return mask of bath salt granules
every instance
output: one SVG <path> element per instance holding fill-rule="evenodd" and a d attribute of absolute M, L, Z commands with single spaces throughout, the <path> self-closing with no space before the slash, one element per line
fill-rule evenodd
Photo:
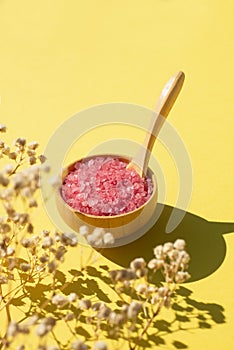
<path fill-rule="evenodd" d="M 117 157 L 103 156 L 99 156 L 93 158 L 85 159 L 76 163 L 73 169 L 65 178 L 62 187 L 62 196 L 66 203 L 74 209 L 80 212 L 97 216 L 110 216 L 122 214 L 130 212 L 138 208 L 148 201 L 153 191 L 153 184 L 151 178 L 141 178 L 134 169 L 127 169 L 127 163 Z"/>

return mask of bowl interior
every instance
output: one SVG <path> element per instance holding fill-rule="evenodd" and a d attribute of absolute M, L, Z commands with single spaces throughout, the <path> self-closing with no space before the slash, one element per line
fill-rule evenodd
<path fill-rule="evenodd" d="M 78 215 L 80 215 L 84 218 L 85 217 L 90 218 L 94 218 L 101 221 L 113 219 L 121 217 L 133 215 L 135 216 L 139 211 L 139 213 L 155 198 L 155 194 L 157 194 L 157 183 L 155 175 L 152 170 L 148 168 L 146 176 L 152 180 L 153 186 L 153 191 L 150 196 L 148 200 L 142 205 L 134 210 L 129 212 L 116 215 L 106 216 L 105 215 L 101 216 L 84 213 L 80 211 L 75 209 L 67 204 L 64 198 L 63 199 L 61 188 L 59 189 L 59 193 L 66 206 L 71 210 Z M 72 163 L 63 169 L 62 174 L 62 184 L 67 175 L 75 169 L 75 166 L 77 162 L 81 162 L 84 160 L 88 160 L 93 159 L 99 157 L 109 157 L 107 156 L 115 157 L 128 164 L 131 160 L 131 158 L 126 156 L 121 155 L 109 154 L 100 154 L 102 155 L 98 155 L 86 157 L 78 160 Z"/>

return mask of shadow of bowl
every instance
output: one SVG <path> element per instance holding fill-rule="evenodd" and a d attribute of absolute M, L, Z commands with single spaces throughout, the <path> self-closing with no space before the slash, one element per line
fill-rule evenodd
<path fill-rule="evenodd" d="M 178 238 L 185 239 L 187 246 L 187 250 L 190 255 L 191 259 L 188 272 L 192 275 L 188 282 L 199 280 L 208 276 L 217 270 L 224 260 L 226 253 L 226 245 L 222 234 L 234 232 L 234 223 L 216 222 L 212 222 L 208 221 L 203 218 L 188 212 L 183 212 L 182 210 L 175 208 L 179 215 L 184 214 L 184 218 L 178 227 L 174 231 L 169 234 L 165 232 L 167 223 L 171 214 L 173 207 L 165 205 L 161 215 L 155 224 L 145 235 L 133 242 L 127 245 L 109 249 L 104 249 L 99 252 L 110 260 L 123 267 L 128 267 L 130 262 L 135 258 L 140 256 L 144 257 L 146 261 L 150 260 L 153 256 L 153 248 L 168 241 L 174 241 Z M 157 205 L 162 207 L 162 204 Z"/>

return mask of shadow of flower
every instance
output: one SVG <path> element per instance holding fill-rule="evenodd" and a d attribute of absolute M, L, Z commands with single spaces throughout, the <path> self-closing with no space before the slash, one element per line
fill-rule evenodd
<path fill-rule="evenodd" d="M 215 323 L 216 324 L 225 323 L 224 307 L 215 303 L 208 303 L 200 302 L 192 298 L 192 291 L 185 287 L 180 286 L 177 290 L 174 300 L 172 304 L 172 309 L 174 313 L 174 319 L 170 322 L 161 319 L 157 319 L 153 324 L 155 331 L 154 333 L 148 336 L 148 340 L 152 342 L 150 343 L 158 346 L 159 345 L 166 345 L 166 336 L 170 335 L 174 336 L 179 330 L 180 332 L 199 329 L 211 329 Z M 172 345 L 177 349 L 185 349 L 189 347 L 184 343 L 177 339 L 172 339 Z"/>

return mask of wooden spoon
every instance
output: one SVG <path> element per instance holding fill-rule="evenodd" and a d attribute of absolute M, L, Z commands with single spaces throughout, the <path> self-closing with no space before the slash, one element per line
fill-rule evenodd
<path fill-rule="evenodd" d="M 151 121 L 144 141 L 137 154 L 127 166 L 128 169 L 134 169 L 143 178 L 146 174 L 151 153 L 154 143 L 165 120 L 175 102 L 178 95 L 182 87 L 185 77 L 184 72 L 180 71 L 172 77 L 165 85 L 157 102 L 155 111 Z"/>

